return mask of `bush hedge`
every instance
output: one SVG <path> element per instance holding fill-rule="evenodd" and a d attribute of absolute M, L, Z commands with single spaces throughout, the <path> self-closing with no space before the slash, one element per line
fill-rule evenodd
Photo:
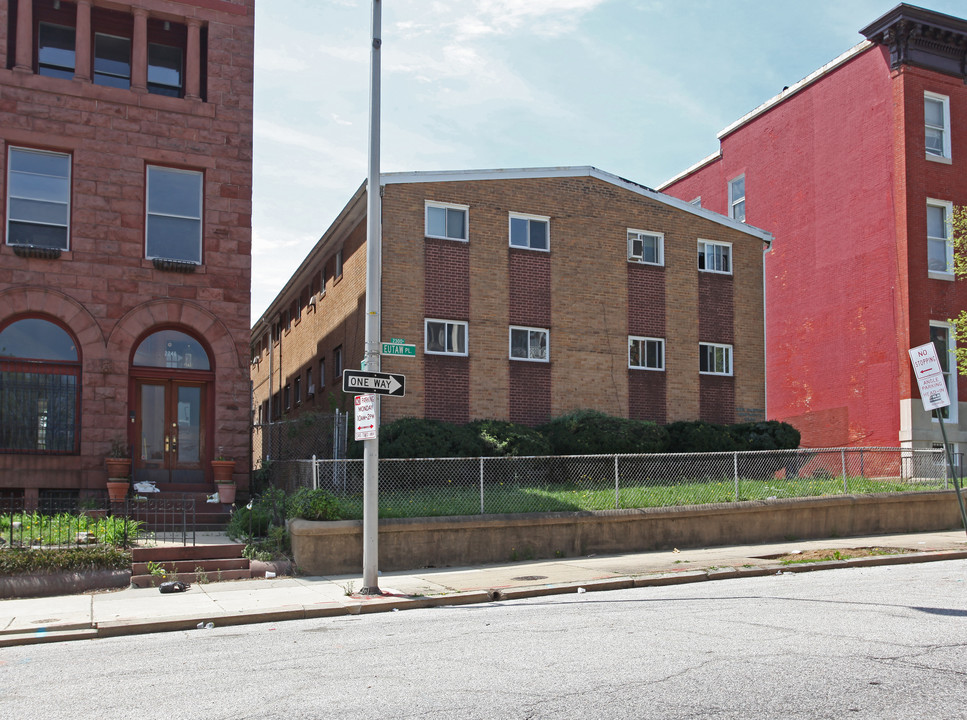
<path fill-rule="evenodd" d="M 69 571 L 77 572 L 81 571 L 130 569 L 132 561 L 131 553 L 109 545 L 97 545 L 93 546 L 49 549 L 5 549 L 0 552 L 0 576 L 46 573 Z"/>
<path fill-rule="evenodd" d="M 578 410 L 556 418 L 538 428 L 497 420 L 476 420 L 463 426 L 432 419 L 402 418 L 380 428 L 380 458 L 482 457 L 611 454 L 686 453 L 795 449 L 799 446 L 800 434 L 793 426 L 777 420 L 724 425 L 699 421 L 679 421 L 663 426 L 652 422 L 615 417 L 594 410 Z M 349 456 L 357 459 L 362 457 L 363 443 L 351 442 Z"/>

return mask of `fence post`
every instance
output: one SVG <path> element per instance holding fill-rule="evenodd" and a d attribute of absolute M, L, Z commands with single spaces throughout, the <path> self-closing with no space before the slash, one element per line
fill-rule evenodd
<path fill-rule="evenodd" d="M 845 449 L 841 449 L 841 458 L 842 474 L 843 482 L 844 494 L 848 494 L 847 477 L 846 463 L 845 454 Z"/>
<path fill-rule="evenodd" d="M 615 509 L 620 509 L 620 496 L 619 479 L 618 458 L 617 453 L 614 457 L 614 472 L 615 494 Z"/>
<path fill-rule="evenodd" d="M 480 514 L 484 514 L 484 457 L 479 457 L 479 480 L 480 502 Z"/>
<path fill-rule="evenodd" d="M 312 466 L 311 477 L 312 475 L 312 484 L 313 490 L 318 490 L 318 472 L 317 457 L 314 453 L 311 458 Z"/>
<path fill-rule="evenodd" d="M 738 457 L 738 453 L 737 451 L 733 453 L 733 461 L 734 483 L 734 501 L 738 503 L 739 495 L 739 488 Z"/>

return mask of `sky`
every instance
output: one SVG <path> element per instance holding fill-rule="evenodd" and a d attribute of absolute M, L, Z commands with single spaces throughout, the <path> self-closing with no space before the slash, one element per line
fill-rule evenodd
<path fill-rule="evenodd" d="M 898 0 L 382 0 L 380 171 L 394 172 L 573 166 L 591 166 L 653 188 L 718 149 L 718 131 L 863 40 L 858 31 L 898 4 Z M 252 323 L 258 319 L 367 176 L 372 0 L 258 0 L 256 7 L 254 135 Z M 914 4 L 959 17 L 967 17 L 964 0 L 923 0 Z"/>

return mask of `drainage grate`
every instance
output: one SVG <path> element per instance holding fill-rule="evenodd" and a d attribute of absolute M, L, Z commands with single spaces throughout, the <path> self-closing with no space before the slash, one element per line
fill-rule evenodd
<path fill-rule="evenodd" d="M 510 578 L 513 580 L 516 581 L 530 581 L 546 579 L 548 576 L 539 576 L 536 575 L 532 576 L 522 576 Z"/>

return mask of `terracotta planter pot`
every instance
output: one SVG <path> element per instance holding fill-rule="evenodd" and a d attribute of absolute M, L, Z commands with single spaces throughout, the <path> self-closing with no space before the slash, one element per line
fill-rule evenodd
<path fill-rule="evenodd" d="M 131 471 L 131 458 L 121 458 L 107 457 L 105 461 L 107 469 L 108 478 L 122 478 L 126 479 L 130 477 Z"/>
<path fill-rule="evenodd" d="M 122 502 L 126 498 L 130 484 L 127 480 L 109 480 L 107 482 L 107 486 L 110 502 Z"/>
<path fill-rule="evenodd" d="M 232 504 L 235 502 L 236 492 L 236 485 L 233 483 L 217 483 L 217 489 L 220 503 Z"/>
<path fill-rule="evenodd" d="M 211 463 L 214 482 L 219 483 L 231 483 L 235 465 L 235 460 L 213 460 Z"/>

